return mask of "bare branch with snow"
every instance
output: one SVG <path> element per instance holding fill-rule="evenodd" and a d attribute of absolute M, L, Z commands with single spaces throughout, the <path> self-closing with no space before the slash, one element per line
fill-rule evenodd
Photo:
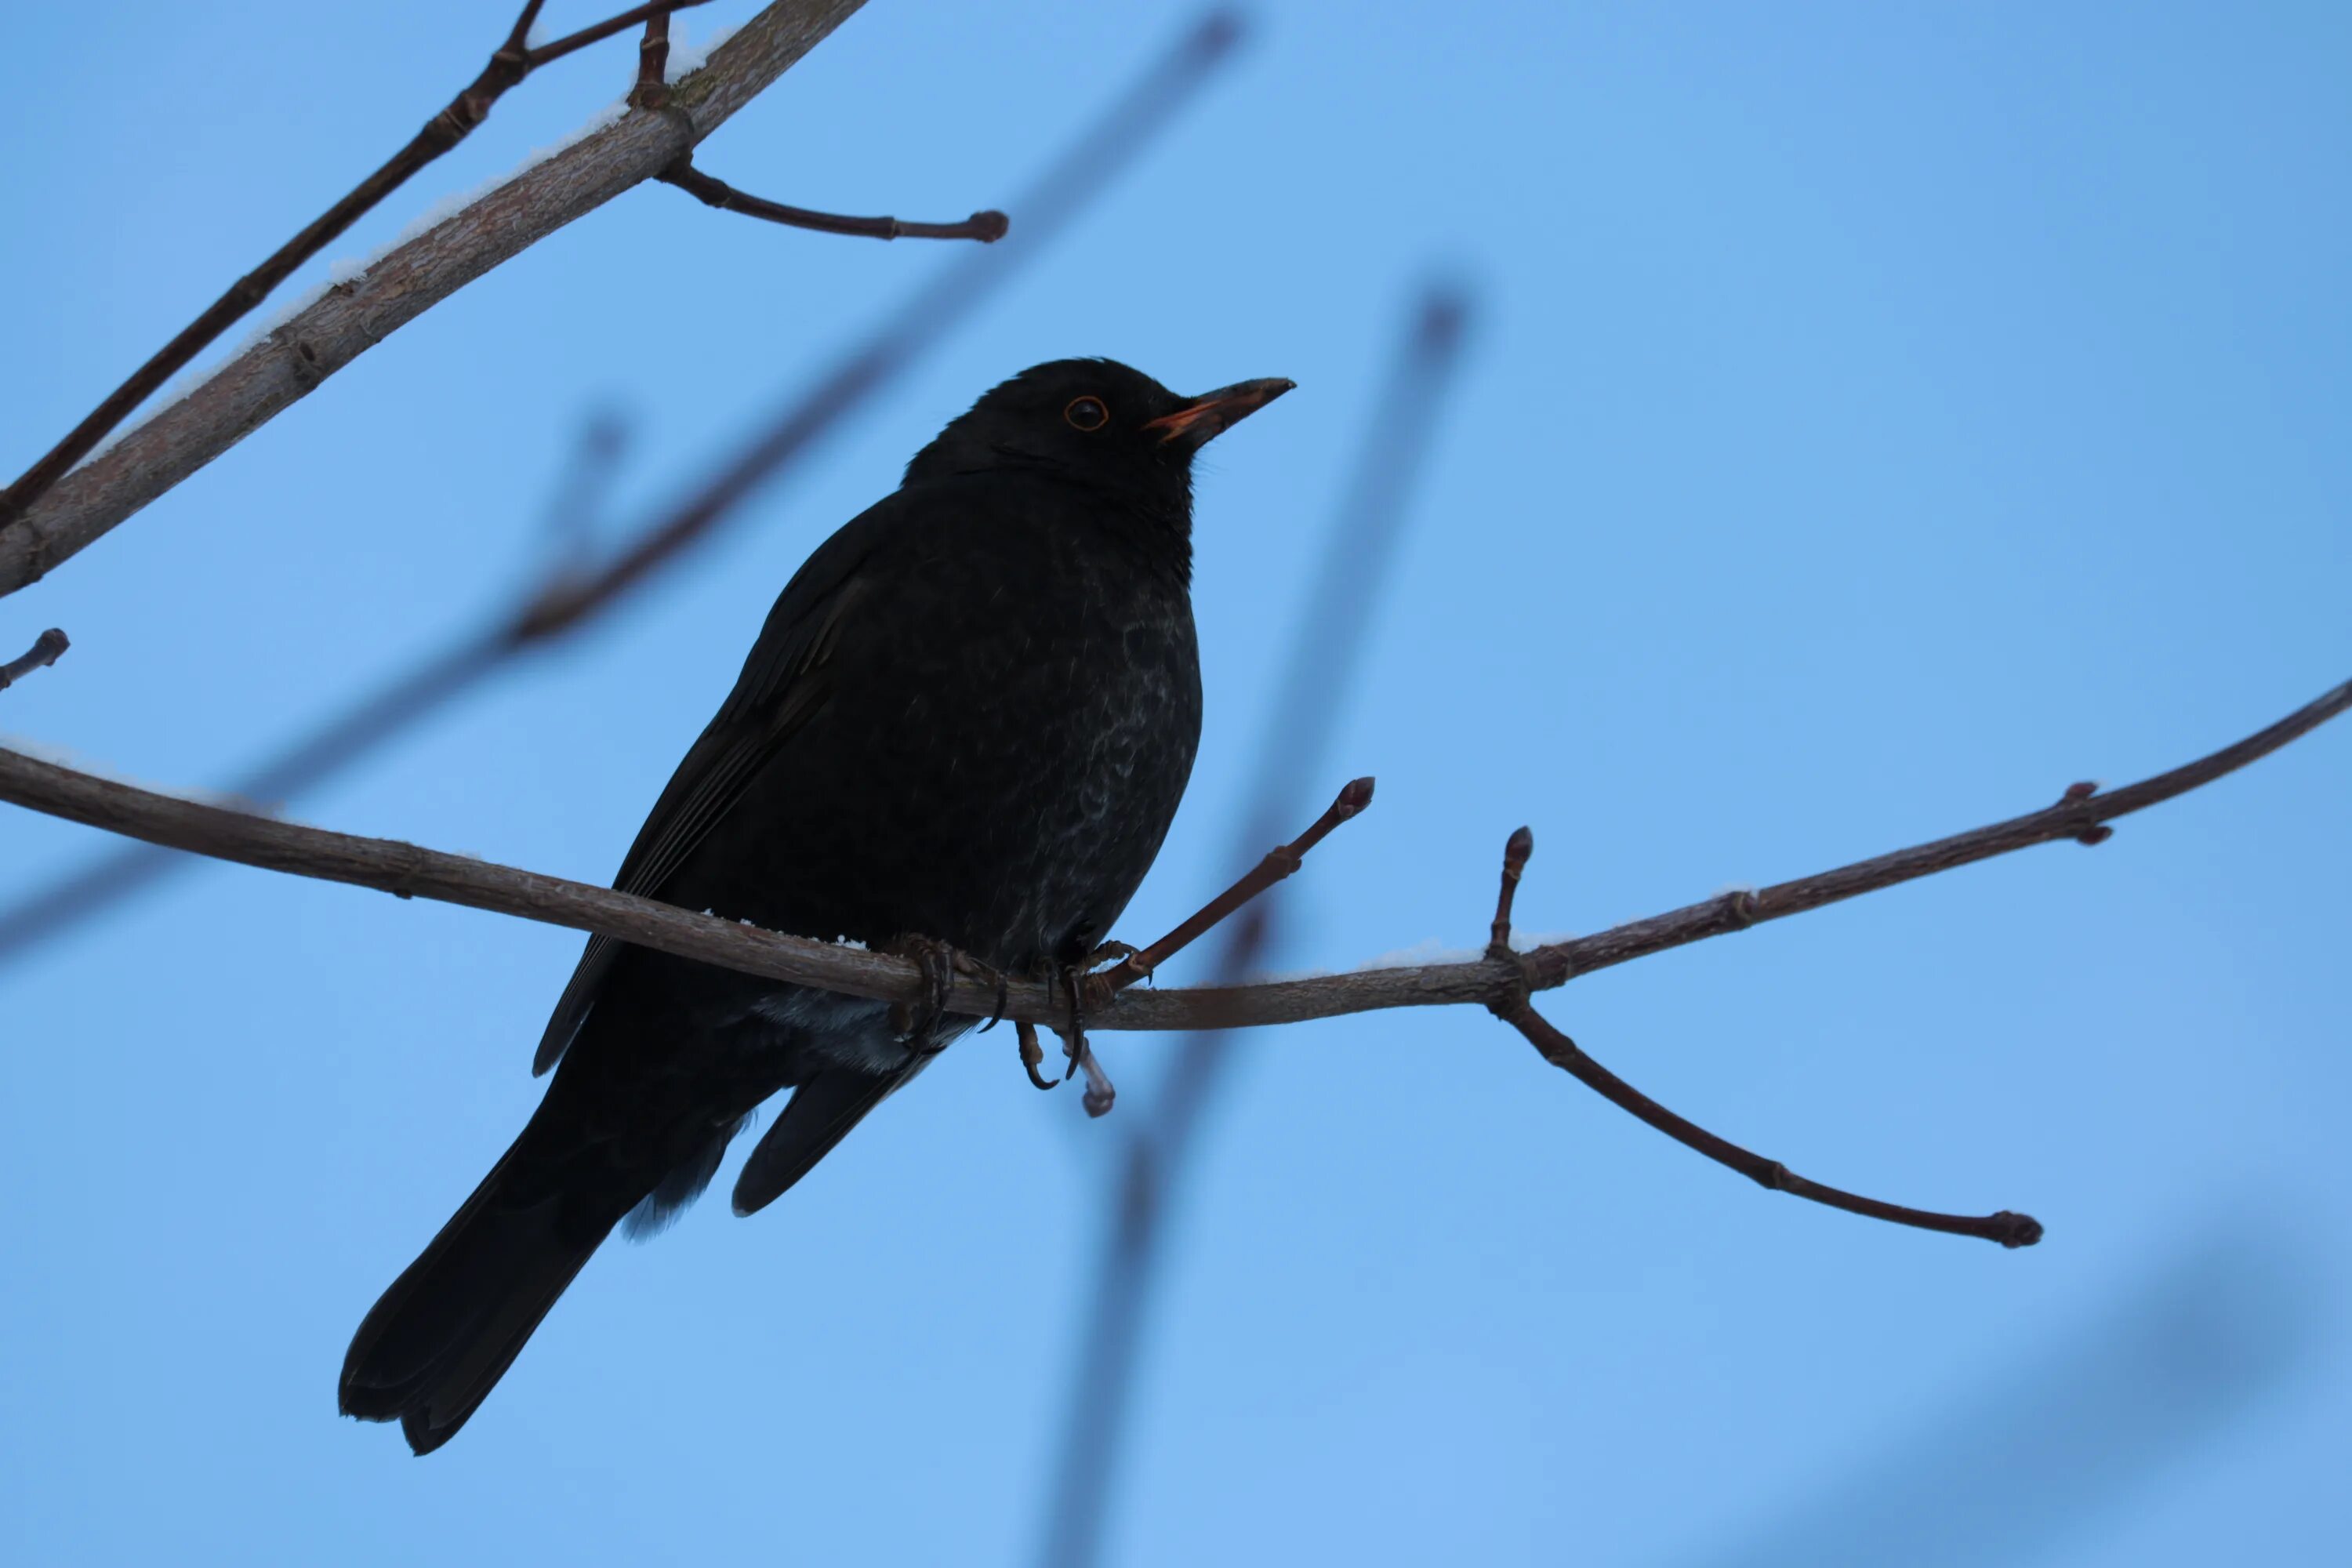
<path fill-rule="evenodd" d="M 342 279 L 95 459 L 74 468 L 174 374 L 352 223 L 479 124 L 498 97 L 534 68 L 679 5 L 639 5 L 591 27 L 535 47 L 525 42 L 541 4 L 532 0 L 486 70 L 394 157 L 206 310 L 0 496 L 0 595 L 27 585 L 173 487 L 407 321 L 521 250 L 678 161 L 860 6 L 864 0 L 775 0 L 713 51 L 705 68 L 668 88 L 660 109 L 629 110 L 473 200 L 352 278 Z"/>

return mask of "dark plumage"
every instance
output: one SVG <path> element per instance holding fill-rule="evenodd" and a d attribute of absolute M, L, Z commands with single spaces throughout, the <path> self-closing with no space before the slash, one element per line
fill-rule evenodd
<path fill-rule="evenodd" d="M 1113 361 L 1062 361 L 1035 367 L 992 390 L 912 459 L 899 490 L 841 529 L 809 558 L 776 602 L 732 691 L 660 796 L 614 880 L 618 889 L 803 935 L 884 945 L 914 937 L 949 943 L 1010 972 L 1075 963 L 1104 938 L 1152 863 L 1182 795 L 1198 742 L 1202 693 L 1190 596 L 1191 459 L 1202 443 L 1291 385 L 1260 380 L 1188 400 Z M 709 1184 L 732 1136 L 777 1089 L 795 1090 L 738 1178 L 734 1207 L 748 1215 L 778 1197 L 972 1019 L 942 1017 L 913 1039 L 894 1029 L 888 1006 L 735 973 L 599 938 L 592 940 L 541 1039 L 535 1070 L 557 1069 L 542 1103 L 509 1152 L 360 1325 L 341 1373 L 341 1408 L 367 1420 L 398 1419 L 418 1454 L 446 1443 L 476 1410 L 555 1300 L 616 1224 L 654 1230 Z"/>

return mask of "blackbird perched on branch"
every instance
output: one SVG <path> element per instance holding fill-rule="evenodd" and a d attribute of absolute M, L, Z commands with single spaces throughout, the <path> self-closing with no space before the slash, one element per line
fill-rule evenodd
<path fill-rule="evenodd" d="M 950 948 L 1007 973 L 1064 973 L 1087 960 L 1139 886 L 1169 829 L 1194 760 L 1201 719 L 1200 668 L 1190 602 L 1191 463 L 1202 445 L 1294 384 L 1257 379 L 1187 399 L 1108 359 L 1040 364 L 992 390 L 913 458 L 898 490 L 838 531 L 809 558 L 778 598 L 732 691 L 662 793 L 615 878 L 617 889 L 798 934 L 937 956 Z M 732 1137 L 779 1089 L 794 1092 L 747 1161 L 733 1192 L 736 1212 L 750 1215 L 779 1196 L 974 1018 L 894 1014 L 889 1005 L 732 973 L 600 937 L 592 939 L 541 1038 L 535 1070 L 557 1069 L 542 1102 L 513 1145 L 360 1325 L 341 1375 L 341 1409 L 366 1420 L 398 1420 L 417 1454 L 445 1444 L 476 1411 L 557 1299 L 616 1225 L 640 1236 L 659 1227 L 709 1184 Z"/>

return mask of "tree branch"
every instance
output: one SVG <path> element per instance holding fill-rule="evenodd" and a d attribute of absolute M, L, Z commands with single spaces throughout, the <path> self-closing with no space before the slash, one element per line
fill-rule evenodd
<path fill-rule="evenodd" d="M 1980 1217 L 1919 1210 L 1855 1194 L 1798 1176 L 1780 1163 L 1759 1156 L 1686 1120 L 1639 1091 L 1596 1061 L 1535 1009 L 1524 984 L 1489 1006 L 1496 1016 L 1518 1030 L 1547 1061 L 1565 1071 L 1614 1104 L 1676 1141 L 1768 1188 L 1868 1217 L 1914 1227 L 1993 1240 L 2009 1248 L 2034 1246 L 2042 1237 L 2042 1226 L 2032 1216 L 2005 1210 Z M 1502 965 L 1517 962 L 1509 943 L 1513 900 L 1534 844 L 1529 829 L 1523 826 L 1513 833 L 1507 845 L 1488 959 Z"/>
<path fill-rule="evenodd" d="M 829 991 L 918 1005 L 933 994 L 920 969 L 909 960 L 776 933 L 593 886 L 388 840 L 362 837 L 253 816 L 106 780 L 0 748 L 0 800 L 155 844 L 274 870 L 380 889 L 604 934 L 687 958 Z M 1519 989 L 1547 989 L 1584 973 L 2055 838 L 2076 837 L 2107 821 L 2187 792 L 2274 751 L 2352 706 L 2349 681 L 2255 735 L 2183 767 L 2111 793 L 2074 791 L 2048 810 L 1755 893 L 1735 895 L 1503 960 L 1367 971 L 1313 979 L 1196 989 L 1115 989 L 1101 973 L 1083 982 L 1080 1008 L 1087 1029 L 1228 1028 L 1302 1021 L 1402 1006 L 1507 1004 Z M 958 974 L 948 992 L 948 1010 L 982 1018 L 996 1013 L 1066 1029 L 1073 1023 L 1068 1000 L 1037 981 L 993 983 Z"/>
<path fill-rule="evenodd" d="M 646 12 L 704 4 L 707 0 L 677 0 L 674 6 L 640 6 L 620 17 L 534 49 L 526 41 L 544 0 L 528 0 L 506 39 L 477 79 L 432 118 L 402 150 L 237 283 L 128 378 L 72 431 L 0 495 L 0 531 L 9 527 L 132 411 L 308 260 L 425 166 L 451 150 L 485 121 L 495 101 L 537 67 L 645 18 Z"/>
<path fill-rule="evenodd" d="M 71 645 L 62 629 L 53 627 L 41 632 L 28 650 L 17 658 L 0 665 L 0 690 L 4 690 L 36 669 L 54 664 Z"/>
<path fill-rule="evenodd" d="M 404 899 L 420 897 L 610 935 L 673 954 L 830 991 L 916 1005 L 936 1004 L 939 975 L 908 958 L 779 933 L 709 913 L 698 915 L 658 901 L 397 841 L 346 835 L 162 794 L 51 763 L 0 746 L 0 800 L 160 845 L 272 870 L 376 889 Z M 1074 1032 L 1097 996 L 1111 997 L 1145 976 L 1139 972 L 1089 975 L 1066 992 L 1046 983 L 968 979 L 948 993 L 974 1016 L 992 1011 Z M 1308 849 L 1370 802 L 1370 780 L 1357 780 L 1299 839 L 1280 848 L 1149 951 L 1170 955 L 1297 866 Z M 970 974 L 993 974 L 987 965 L 971 964 Z M 46 634 L 28 660 L 47 647 Z"/>
<path fill-rule="evenodd" d="M 9 490 L 8 507 L 24 510 L 0 530 L 0 595 L 31 584 L 192 474 L 409 321 L 520 251 L 678 161 L 861 5 L 864 0 L 774 0 L 716 50 L 704 68 L 673 87 L 660 110 L 634 110 L 488 193 L 303 308 L 108 451 L 69 473 L 66 471 L 161 383 L 260 300 L 269 288 L 487 114 L 490 101 L 529 68 L 668 7 L 645 6 L 537 49 L 520 51 L 520 33 L 493 59 L 492 66 L 405 150 L 194 322 Z M 539 6 L 532 4 L 517 25 L 525 33 Z"/>
<path fill-rule="evenodd" d="M 698 170 L 687 158 L 656 177 L 689 194 L 711 207 L 800 228 L 840 235 L 888 240 L 903 237 L 974 240 L 989 244 L 1003 237 L 1010 225 L 1005 214 L 992 209 L 978 211 L 963 221 L 949 223 L 908 222 L 891 217 L 854 217 L 803 209 L 751 195 Z"/>
<path fill-rule="evenodd" d="M 2023 848 L 2094 833 L 2101 825 L 2198 788 L 2266 755 L 2352 708 L 2352 682 L 2346 682 L 2256 734 L 2190 763 L 2120 789 L 2098 794 L 2077 784 L 2042 811 L 1751 892 L 1734 893 L 1520 954 L 1532 990 L 1552 989 L 1577 976 Z M 1128 994 L 1112 1013 L 1089 1020 L 1095 1029 L 1183 1027 L 1221 1028 L 1290 1023 L 1395 1007 L 1469 1004 L 1490 1005 L 1515 982 L 1509 967 L 1486 961 L 1363 971 L 1345 975 Z"/>

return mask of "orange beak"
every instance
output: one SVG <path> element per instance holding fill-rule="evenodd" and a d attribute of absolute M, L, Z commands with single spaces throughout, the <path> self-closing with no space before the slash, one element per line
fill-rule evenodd
<path fill-rule="evenodd" d="M 1241 382 L 1202 395 L 1170 414 L 1144 423 L 1142 429 L 1160 431 L 1162 444 L 1179 442 L 1196 449 L 1234 424 L 1295 387 L 1295 382 L 1278 377 Z"/>

